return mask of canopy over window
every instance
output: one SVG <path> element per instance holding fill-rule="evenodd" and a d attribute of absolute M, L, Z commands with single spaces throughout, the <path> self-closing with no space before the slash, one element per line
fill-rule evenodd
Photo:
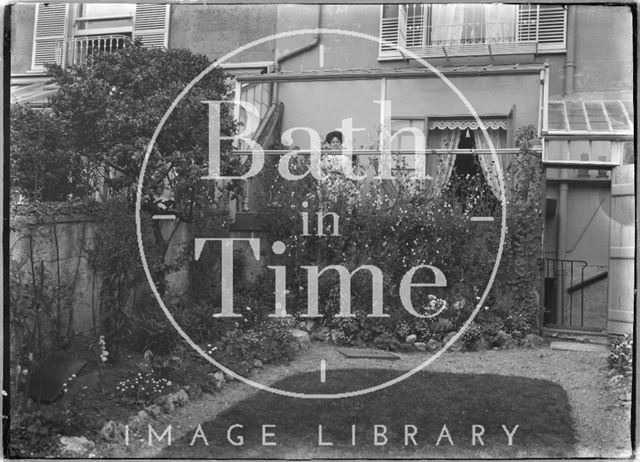
<path fill-rule="evenodd" d="M 609 100 L 602 100 L 586 101 L 582 100 L 572 101 L 561 100 L 548 102 L 548 126 L 546 131 L 550 133 L 586 133 L 601 134 L 605 133 L 612 134 L 633 134 L 633 101 Z"/>
<path fill-rule="evenodd" d="M 470 129 L 475 130 L 479 129 L 479 123 L 474 119 L 430 119 L 428 126 L 429 130 L 437 129 L 444 130 L 446 129 L 453 130 L 457 129 L 462 130 Z M 508 130 L 508 118 L 495 118 L 489 119 L 481 118 L 485 128 L 495 130 L 501 129 Z"/>

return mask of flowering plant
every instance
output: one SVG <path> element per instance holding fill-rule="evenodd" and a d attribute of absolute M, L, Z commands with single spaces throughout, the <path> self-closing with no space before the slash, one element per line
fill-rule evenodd
<path fill-rule="evenodd" d="M 172 389 L 173 383 L 169 380 L 165 378 L 158 378 L 152 372 L 143 373 L 139 372 L 130 378 L 120 381 L 116 386 L 115 390 L 118 398 L 126 401 L 140 403 L 148 404 L 152 402 L 158 397 L 164 395 Z"/>
<path fill-rule="evenodd" d="M 633 340 L 629 335 L 625 334 L 624 336 L 615 339 L 611 344 L 608 359 L 608 363 L 610 368 L 629 376 L 632 372 L 633 366 Z"/>

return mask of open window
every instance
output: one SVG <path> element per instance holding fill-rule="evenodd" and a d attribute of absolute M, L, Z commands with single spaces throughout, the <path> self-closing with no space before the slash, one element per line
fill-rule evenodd
<path fill-rule="evenodd" d="M 141 38 L 144 47 L 166 47 L 168 42 L 168 22 L 170 5 L 119 3 L 84 3 L 80 4 L 38 3 L 36 10 L 32 67 L 33 71 L 42 71 L 45 63 L 53 63 L 65 66 L 82 64 L 96 53 L 108 53 L 122 48 L 128 39 Z"/>
<path fill-rule="evenodd" d="M 399 45 L 422 57 L 438 57 L 535 53 L 547 51 L 561 51 L 565 50 L 566 22 L 566 8 L 561 5 L 549 5 L 465 4 L 448 3 L 444 4 L 424 4 L 382 5 L 380 36 L 386 43 L 381 43 L 379 51 L 379 59 L 395 59 L 403 57 L 403 53 L 392 45 Z"/>

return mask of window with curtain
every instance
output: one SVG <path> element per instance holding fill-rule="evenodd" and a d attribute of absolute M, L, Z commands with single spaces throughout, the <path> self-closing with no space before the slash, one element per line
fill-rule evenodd
<path fill-rule="evenodd" d="M 134 3 L 85 3 L 78 5 L 77 17 L 75 19 L 76 35 L 90 35 L 111 34 L 115 33 L 122 34 L 131 34 L 133 29 L 133 22 L 136 6 Z"/>
<path fill-rule="evenodd" d="M 425 45 L 449 45 L 479 43 L 492 43 L 511 42 L 515 41 L 515 35 L 517 16 L 517 5 L 484 4 L 435 4 L 426 9 L 427 19 L 425 23 Z"/>
<path fill-rule="evenodd" d="M 566 22 L 566 8 L 562 5 L 547 4 L 543 5 L 471 4 L 456 3 L 426 4 L 383 5 L 380 29 L 380 37 L 387 42 L 380 44 L 379 58 L 390 58 L 403 56 L 391 44 L 398 44 L 425 56 L 439 56 L 483 54 L 536 53 L 549 50 L 560 51 L 565 50 Z"/>
<path fill-rule="evenodd" d="M 121 48 L 129 37 L 140 38 L 144 47 L 166 47 L 168 38 L 168 19 L 171 5 L 156 4 L 114 3 L 90 3 L 74 4 L 52 3 L 38 3 L 34 20 L 35 33 L 32 58 L 32 70 L 43 70 L 44 64 L 53 63 L 65 66 L 82 64 L 96 52 L 110 52 Z"/>

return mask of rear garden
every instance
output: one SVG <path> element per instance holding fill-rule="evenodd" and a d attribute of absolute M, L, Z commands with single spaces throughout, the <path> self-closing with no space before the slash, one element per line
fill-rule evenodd
<path fill-rule="evenodd" d="M 496 198 L 481 176 L 456 176 L 436 194 L 418 181 L 399 179 L 392 187 L 366 187 L 332 171 L 323 183 L 310 178 L 290 183 L 277 175 L 277 163 L 269 162 L 260 178 L 261 262 L 240 248 L 233 254 L 233 274 L 224 274 L 218 249 L 210 244 L 195 258 L 194 237 L 248 238 L 234 229 L 228 205 L 243 194 L 242 182 L 202 182 L 207 162 L 207 107 L 201 101 L 229 98 L 230 86 L 223 72 L 213 71 L 178 106 L 158 138 L 148 162 L 142 186 L 141 235 L 150 276 L 170 315 L 196 345 L 217 363 L 241 375 L 290 390 L 329 393 L 351 390 L 392 379 L 442 349 L 477 311 L 458 341 L 431 367 L 388 389 L 348 400 L 295 400 L 252 390 L 194 351 L 169 321 L 151 292 L 139 252 L 136 231 L 136 190 L 145 150 L 165 109 L 191 79 L 211 63 L 184 50 L 149 50 L 133 43 L 116 53 L 97 57 L 87 66 L 49 69 L 59 88 L 46 111 L 15 105 L 11 109 L 11 253 L 10 296 L 9 455 L 15 457 L 148 457 L 329 457 L 501 457 L 586 455 L 582 450 L 625 451 L 626 439 L 608 433 L 601 447 L 586 446 L 583 408 L 594 397 L 587 387 L 596 384 L 603 396 L 625 395 L 630 385 L 632 343 L 618 339 L 609 353 L 609 376 L 604 355 L 551 352 L 539 336 L 541 231 L 542 171 L 532 126 L 517 131 L 519 152 L 508 171 L 507 239 L 492 290 L 484 297 L 499 247 L 501 212 Z M 346 298 L 337 273 L 322 275 L 318 289 L 319 317 L 305 317 L 311 300 L 307 266 L 343 265 L 351 271 L 365 264 L 381 268 L 383 283 L 377 288 L 365 271 L 354 274 Z M 302 237 L 298 228 L 302 213 L 318 210 L 339 215 L 340 234 Z M 150 423 L 160 428 L 182 420 L 182 437 L 162 454 L 141 444 Z M 420 267 L 415 276 L 427 281 L 431 275 L 422 265 L 432 265 L 447 275 L 447 287 L 417 287 L 403 300 L 398 284 L 410 268 Z M 234 424 L 243 424 L 247 446 L 188 445 L 198 423 L 205 434 L 220 438 Z M 347 360 L 334 347 L 354 347 L 395 352 L 401 360 L 391 362 Z M 224 141 L 222 170 L 227 175 L 243 173 L 248 168 Z M 235 317 L 216 317 L 224 304 L 223 277 L 232 280 Z M 609 422 L 628 416 L 628 406 L 606 398 L 613 408 L 595 411 Z M 279 446 L 262 445 L 262 424 L 276 425 Z M 221 110 L 221 133 L 232 136 L 237 128 L 230 111 Z M 388 444 L 373 445 L 377 425 L 384 425 Z M 385 317 L 370 317 L 377 290 Z M 318 424 L 326 430 L 322 438 L 335 444 L 317 446 Z M 404 444 L 414 426 L 421 444 Z M 327 362 L 326 381 L 318 380 L 320 360 Z M 308 166 L 303 158 L 295 167 L 301 174 Z M 271 255 L 278 241 L 287 250 Z M 273 317 L 286 304 L 288 316 Z M 509 445 L 509 435 L 517 435 L 519 445 Z M 483 223 L 470 219 L 476 216 L 494 218 Z M 353 437 L 368 443 L 353 446 Z M 171 213 L 173 221 L 156 218 Z M 351 316 L 344 316 L 347 301 Z"/>

